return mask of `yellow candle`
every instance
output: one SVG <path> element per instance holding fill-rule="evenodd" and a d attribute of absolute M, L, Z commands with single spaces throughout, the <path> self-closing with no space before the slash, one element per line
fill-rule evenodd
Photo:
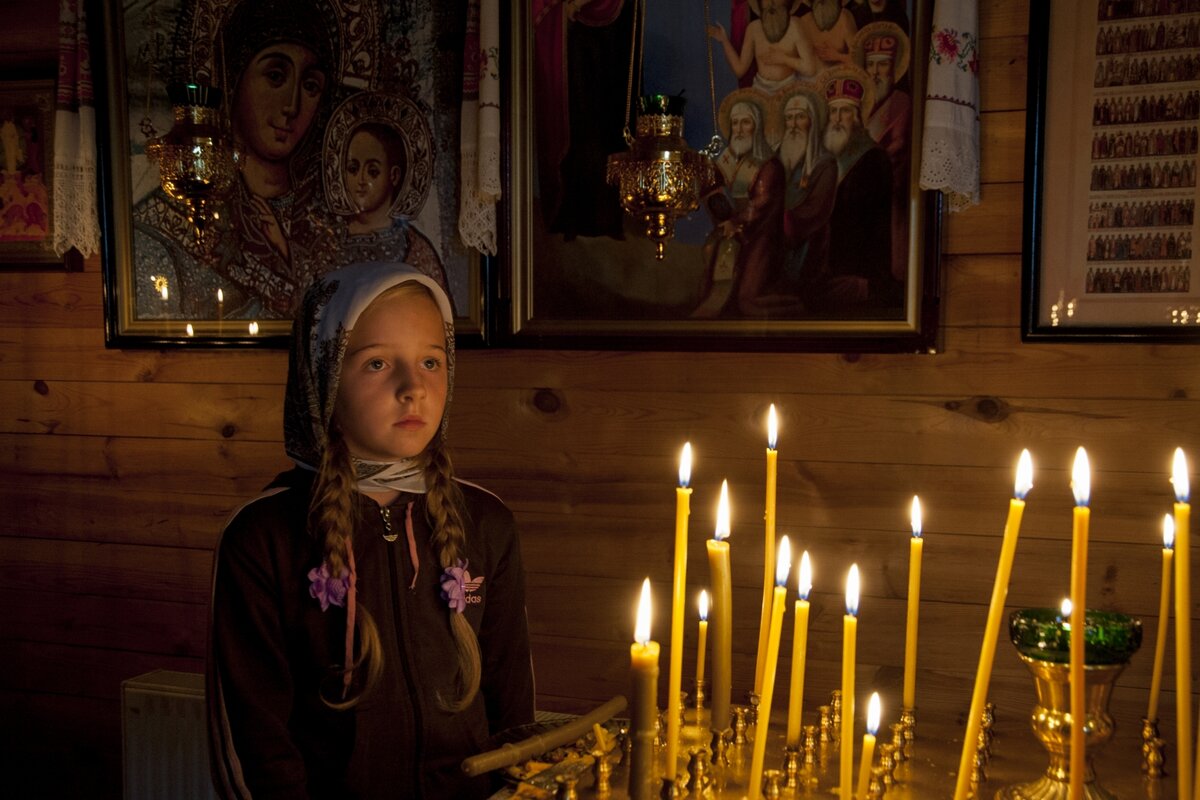
<path fill-rule="evenodd" d="M 921 508 L 919 498 L 914 495 L 911 506 L 911 528 L 909 574 L 907 609 L 906 640 L 902 700 L 903 707 L 910 710 L 915 708 L 915 689 L 921 569 L 923 548 Z"/>
<path fill-rule="evenodd" d="M 760 703 L 758 709 L 756 731 L 752 755 L 749 787 L 751 800 L 759 800 L 762 796 L 762 779 L 779 648 L 783 618 L 785 614 L 786 584 L 791 564 L 790 544 L 785 535 L 780 542 L 777 561 L 776 584 L 773 589 L 770 620 Z"/>
<path fill-rule="evenodd" d="M 856 796 L 860 800 L 866 800 L 876 741 L 876 735 L 879 725 L 881 713 L 879 694 L 876 692 L 871 695 L 868 708 L 867 723 L 867 731 L 864 736 L 862 750 Z"/>
<path fill-rule="evenodd" d="M 853 765 L 852 761 L 853 747 L 854 692 L 856 649 L 857 615 L 859 596 L 859 572 L 857 564 L 852 564 L 848 575 L 846 589 L 846 613 L 844 617 L 844 628 L 841 688 L 842 706 L 841 716 L 840 789 L 841 800 L 852 800 Z"/>
<path fill-rule="evenodd" d="M 764 568 L 763 587 L 754 689 L 755 693 L 761 696 L 766 644 L 772 598 L 772 591 L 775 570 L 773 560 L 775 548 L 776 518 L 777 453 L 777 418 L 774 404 L 770 405 L 768 417 L 768 444 L 766 452 L 766 478 Z"/>
<path fill-rule="evenodd" d="M 710 571 L 710 586 L 713 591 L 712 623 L 713 643 L 713 673 L 711 699 L 711 728 L 722 732 L 730 725 L 731 663 L 732 620 L 731 607 L 731 584 L 729 544 L 725 539 L 730 535 L 730 514 L 727 481 L 723 481 L 719 501 L 716 528 L 713 539 L 708 540 L 707 549 Z"/>
<path fill-rule="evenodd" d="M 1191 636 L 1190 565 L 1190 514 L 1189 495 L 1190 487 L 1187 461 L 1182 449 L 1176 448 L 1174 455 L 1172 482 L 1176 497 L 1174 508 L 1175 534 L 1175 594 L 1177 745 L 1176 751 L 1181 755 L 1177 760 L 1178 797 L 1196 796 L 1192 778 L 1194 766 L 1190 757 L 1192 744 L 1191 715 Z"/>
<path fill-rule="evenodd" d="M 1069 800 L 1082 800 L 1085 764 L 1085 746 L 1086 700 L 1085 676 L 1086 586 L 1089 517 L 1090 471 L 1086 450 L 1080 446 L 1077 451 L 1072 474 L 1072 487 L 1076 503 L 1073 516 L 1072 557 L 1071 568 L 1071 599 L 1073 604 L 1070 620 L 1071 625 L 1070 648 L 1070 717 Z"/>
<path fill-rule="evenodd" d="M 789 695 L 789 707 L 785 741 L 788 746 L 799 747 L 801 730 L 809 611 L 808 597 L 812 587 L 812 576 L 810 559 L 808 552 L 804 551 L 801 558 L 798 589 L 799 597 L 795 604 L 795 613 L 792 658 Z"/>
<path fill-rule="evenodd" d="M 690 443 L 685 443 L 681 451 L 677 495 L 671 636 L 667 705 L 667 736 L 666 753 L 667 777 L 673 779 L 677 771 L 675 767 L 678 753 L 681 714 L 680 695 L 682 688 L 682 663 L 684 639 L 687 545 L 688 522 L 691 490 L 689 486 L 692 457 Z"/>
<path fill-rule="evenodd" d="M 696 679 L 698 684 L 702 684 L 705 677 L 705 654 L 707 641 L 709 600 L 707 590 L 701 590 L 698 603 L 699 614 L 697 654 Z"/>
<path fill-rule="evenodd" d="M 631 731 L 633 735 L 630 759 L 629 796 L 635 800 L 649 800 L 657 796 L 654 771 L 654 743 L 657 719 L 657 685 L 659 674 L 659 644 L 650 640 L 651 596 L 649 579 L 645 578 L 638 607 L 634 642 L 631 647 L 632 702 L 631 707 Z"/>
<path fill-rule="evenodd" d="M 1151 721 L 1156 721 L 1158 717 L 1158 708 L 1166 640 L 1165 633 L 1169 618 L 1169 600 L 1171 592 L 1174 533 L 1174 522 L 1171 515 L 1167 514 L 1163 518 L 1162 528 L 1163 532 L 1162 569 L 1160 599 L 1150 694 L 1146 718 Z"/>
<path fill-rule="evenodd" d="M 1016 480 L 1005 527 L 983 639 L 972 698 L 956 781 L 955 800 L 967 800 L 970 788 L 970 778 L 982 716 L 987 697 L 996 646 L 1002 624 L 1004 609 L 1020 526 L 1025 506 L 1024 498 L 1032 486 L 1032 462 L 1028 450 L 1023 450 L 1019 460 Z"/>

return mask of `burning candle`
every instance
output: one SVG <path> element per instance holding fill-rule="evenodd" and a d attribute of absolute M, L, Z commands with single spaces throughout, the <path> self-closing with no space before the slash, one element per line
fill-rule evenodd
<path fill-rule="evenodd" d="M 881 711 L 879 693 L 873 692 L 869 701 L 867 720 L 867 731 L 864 735 L 856 795 L 859 800 L 866 800 L 869 782 L 876 740 L 876 735 L 880 721 Z"/>
<path fill-rule="evenodd" d="M 1174 533 L 1174 520 L 1170 514 L 1164 514 L 1162 528 L 1163 532 L 1162 567 L 1160 599 L 1158 620 L 1156 632 L 1155 649 L 1147 717 L 1151 721 L 1156 721 L 1158 717 L 1158 707 L 1166 639 L 1165 633 L 1169 617 L 1169 600 L 1171 591 Z"/>
<path fill-rule="evenodd" d="M 812 587 L 812 571 L 808 552 L 804 551 L 801 558 L 798 588 L 799 597 L 795 603 L 795 613 L 788 718 L 786 732 L 786 745 L 799 747 L 801 731 L 809 609 L 808 597 Z"/>
<path fill-rule="evenodd" d="M 955 800 L 966 800 L 970 787 L 970 778 L 982 716 L 987 697 L 996 646 L 1002 624 L 1002 620 L 1019 531 L 1025 505 L 1024 498 L 1032 487 L 1032 461 L 1028 450 L 1023 450 L 1019 458 L 1014 489 L 1014 496 L 1011 500 L 985 628 L 976 677 L 956 782 Z"/>
<path fill-rule="evenodd" d="M 915 689 L 921 568 L 923 547 L 921 505 L 918 497 L 914 495 L 911 506 L 911 527 L 909 575 L 907 606 L 906 640 L 902 700 L 904 708 L 910 710 L 915 708 Z"/>
<path fill-rule="evenodd" d="M 727 481 L 722 482 L 714 537 L 707 542 L 707 551 L 710 569 L 710 585 L 713 590 L 713 606 L 711 611 L 713 634 L 713 657 L 714 661 L 712 687 L 711 726 L 713 730 L 722 731 L 730 725 L 729 709 L 731 689 L 731 647 L 732 633 L 730 555 L 727 539 L 730 534 L 730 513 Z"/>
<path fill-rule="evenodd" d="M 766 644 L 775 570 L 773 560 L 775 548 L 776 518 L 777 453 L 777 417 L 774 404 L 770 404 L 768 416 L 768 441 L 766 453 L 766 476 L 764 570 L 763 587 L 754 689 L 755 693 L 761 696 Z"/>
<path fill-rule="evenodd" d="M 699 612 L 696 679 L 698 685 L 703 683 L 705 675 L 705 656 L 708 628 L 708 622 L 709 598 L 706 590 L 702 590 L 699 596 L 698 606 Z"/>
<path fill-rule="evenodd" d="M 1189 499 L 1190 487 L 1187 461 L 1182 449 L 1177 448 L 1174 453 L 1172 481 L 1176 497 L 1174 508 L 1175 546 L 1175 594 L 1177 749 L 1180 756 L 1177 760 L 1178 797 L 1195 796 L 1193 782 L 1191 712 L 1191 636 L 1190 565 L 1190 510 Z"/>
<path fill-rule="evenodd" d="M 1072 719 L 1070 733 L 1069 800 L 1082 800 L 1085 763 L 1085 740 L 1086 704 L 1085 671 L 1086 589 L 1090 486 L 1090 467 L 1085 449 L 1081 446 L 1077 451 L 1073 467 L 1071 484 L 1075 500 L 1073 523 L 1071 575 L 1071 597 L 1073 605 L 1070 616 L 1071 631 L 1070 642 L 1070 711 Z"/>
<path fill-rule="evenodd" d="M 651 595 L 649 578 L 645 578 L 637 610 L 634 642 L 631 647 L 631 670 L 632 684 L 631 729 L 633 736 L 630 762 L 629 795 L 636 800 L 650 800 L 658 794 L 654 791 L 654 742 L 657 720 L 657 684 L 659 673 L 659 645 L 650 639 Z"/>
<path fill-rule="evenodd" d="M 686 580 L 687 538 L 691 491 L 689 487 L 692 457 L 690 443 L 685 443 L 681 451 L 679 470 L 679 485 L 676 491 L 677 498 L 676 511 L 672 617 L 667 706 L 667 739 L 666 752 L 667 776 L 672 779 L 676 773 L 675 765 L 678 755 L 681 714 L 680 698 L 682 677 L 682 660 L 683 654 Z"/>
<path fill-rule="evenodd" d="M 840 765 L 840 800 L 852 800 L 853 766 L 852 760 L 853 748 L 854 691 L 856 650 L 857 614 L 859 599 L 859 571 L 856 563 L 849 570 L 846 586 L 846 613 L 844 617 L 844 627 L 841 691 L 842 703 L 840 740 L 841 740 Z"/>
<path fill-rule="evenodd" d="M 791 565 L 790 543 L 785 535 L 779 544 L 775 582 L 773 589 L 765 663 L 763 673 L 761 701 L 758 708 L 756 732 L 753 747 L 749 787 L 751 800 L 759 800 L 762 796 L 762 776 L 769 725 L 782 625 L 785 612 L 786 584 Z"/>

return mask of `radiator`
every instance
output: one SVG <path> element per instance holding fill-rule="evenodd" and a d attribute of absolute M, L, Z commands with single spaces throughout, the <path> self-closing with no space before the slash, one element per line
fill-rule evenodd
<path fill-rule="evenodd" d="M 125 800 L 208 800 L 216 797 L 210 776 L 206 732 L 204 693 L 204 678 L 203 674 L 156 670 L 122 682 L 121 697 L 122 701 L 123 779 Z"/>

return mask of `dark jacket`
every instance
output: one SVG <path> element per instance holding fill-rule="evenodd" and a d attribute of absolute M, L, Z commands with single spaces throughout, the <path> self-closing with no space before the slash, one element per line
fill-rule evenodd
<path fill-rule="evenodd" d="M 489 735 L 533 720 L 534 694 L 519 545 L 511 512 L 496 497 L 472 485 L 462 484 L 467 513 L 467 570 L 474 581 L 468 582 L 466 616 L 478 635 L 483 662 L 481 691 L 473 704 L 457 714 L 440 709 L 438 697 L 452 697 L 457 656 L 440 584 L 442 570 L 432 545 L 424 495 L 402 495 L 391 507 L 393 542 L 386 542 L 383 516 L 373 500 L 360 495 L 360 520 L 354 540 L 359 614 L 370 613 L 380 631 L 384 668 L 379 684 L 351 711 L 333 711 L 321 699 L 341 700 L 346 608 L 331 605 L 325 612 L 310 594 L 309 571 L 320 564 L 323 546 L 304 531 L 313 473 L 297 469 L 279 476 L 271 491 L 241 508 L 226 528 L 216 554 L 208 684 L 210 739 L 216 784 L 226 796 L 264 798 L 484 798 L 494 788 L 488 778 L 468 779 L 459 770 L 463 758 L 488 748 Z M 411 555 L 403 523 L 410 502 L 418 569 Z"/>

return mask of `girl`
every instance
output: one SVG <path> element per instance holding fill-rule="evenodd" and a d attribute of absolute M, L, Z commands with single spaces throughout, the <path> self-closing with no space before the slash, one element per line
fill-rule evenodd
<path fill-rule="evenodd" d="M 520 553 L 512 515 L 494 495 L 454 479 L 444 440 L 454 358 L 450 301 L 434 280 L 403 265 L 360 264 L 322 276 L 309 288 L 295 323 L 284 410 L 286 451 L 297 466 L 277 477 L 269 490 L 234 514 L 216 554 L 207 692 L 214 779 L 223 797 L 484 798 L 492 788 L 486 779 L 467 779 L 458 767 L 464 757 L 488 748 L 489 734 L 533 721 L 533 688 Z"/>

